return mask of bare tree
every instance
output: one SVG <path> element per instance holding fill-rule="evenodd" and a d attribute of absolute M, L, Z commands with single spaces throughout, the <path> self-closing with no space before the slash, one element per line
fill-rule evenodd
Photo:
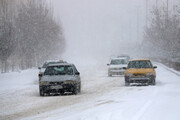
<path fill-rule="evenodd" d="M 167 18 L 167 11 L 166 7 L 163 6 L 162 8 L 154 8 L 152 12 L 152 14 L 151 23 L 149 27 L 145 28 L 144 41 L 144 45 L 147 52 L 145 53 L 149 54 L 149 56 L 163 60 L 165 60 L 171 63 L 179 63 L 180 66 L 180 63 L 180 21 L 180 14 L 178 11 L 180 10 L 177 6 L 173 8 L 175 9 L 174 10 L 172 14 L 169 10 Z"/>
<path fill-rule="evenodd" d="M 30 0 L 26 3 L 22 3 L 19 8 L 17 18 L 15 24 L 17 30 L 18 28 L 17 35 L 17 39 L 18 43 L 17 52 L 21 58 L 21 67 L 22 69 L 31 67 L 36 65 L 42 63 L 41 61 L 43 61 L 47 59 L 53 55 L 55 49 L 59 50 L 60 47 L 63 51 L 64 42 L 62 30 L 61 26 L 54 21 L 53 17 L 53 13 L 50 8 L 48 8 L 44 1 L 40 0 L 41 1 Z"/>
<path fill-rule="evenodd" d="M 12 53 L 14 48 L 13 33 L 13 27 L 11 15 L 10 17 L 9 15 L 11 11 L 9 11 L 10 4 L 9 1 L 3 0 L 0 1 L 1 6 L 0 17 L 0 59 L 2 63 L 2 72 L 6 72 L 7 70 L 7 61 L 9 57 Z"/>
<path fill-rule="evenodd" d="M 19 0 L 16 0 L 16 7 L 12 0 L 0 0 L 0 59 L 2 63 L 1 68 L 2 66 L 3 72 L 6 72 L 8 64 L 12 66 L 12 69 L 14 69 L 14 66 L 19 66 L 19 68 L 24 69 L 39 65 L 47 59 L 51 58 L 56 54 L 60 55 L 64 51 L 65 41 L 62 30 L 61 25 L 57 23 L 54 19 L 53 12 L 51 8 L 47 5 L 45 0 L 27 0 L 23 1 Z M 12 7 L 15 6 L 15 8 Z"/>

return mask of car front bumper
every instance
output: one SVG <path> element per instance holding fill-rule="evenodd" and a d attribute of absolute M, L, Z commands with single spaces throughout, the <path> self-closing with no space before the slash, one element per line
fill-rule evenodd
<path fill-rule="evenodd" d="M 51 93 L 58 92 L 73 92 L 74 88 L 75 88 L 75 84 L 59 84 L 55 85 L 43 85 L 39 86 L 40 88 L 41 89 L 45 92 Z"/>
<path fill-rule="evenodd" d="M 143 76 L 137 77 L 131 76 L 133 77 L 127 77 L 126 75 L 125 80 L 126 82 L 131 83 L 145 84 L 149 84 L 153 82 L 155 78 L 154 76 Z"/>
<path fill-rule="evenodd" d="M 125 71 L 126 70 L 108 70 L 108 74 L 111 75 L 123 75 Z"/>

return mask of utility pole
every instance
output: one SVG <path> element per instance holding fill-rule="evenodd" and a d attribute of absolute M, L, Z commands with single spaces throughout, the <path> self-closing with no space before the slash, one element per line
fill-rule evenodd
<path fill-rule="evenodd" d="M 168 19 L 168 10 L 169 4 L 168 0 L 167 1 L 167 21 Z"/>
<path fill-rule="evenodd" d="M 131 19 L 129 19 L 129 41 L 131 41 L 132 37 L 132 28 L 131 25 L 132 27 L 131 23 Z"/>
<path fill-rule="evenodd" d="M 158 0 L 156 0 L 156 11 L 158 8 Z"/>
<path fill-rule="evenodd" d="M 139 40 L 139 7 L 137 7 L 137 40 Z"/>
<path fill-rule="evenodd" d="M 148 0 L 146 0 L 146 27 L 147 29 L 147 25 L 148 15 Z"/>

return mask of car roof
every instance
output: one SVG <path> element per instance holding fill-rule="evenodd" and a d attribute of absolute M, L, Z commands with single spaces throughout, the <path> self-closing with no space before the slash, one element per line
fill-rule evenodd
<path fill-rule="evenodd" d="M 129 55 L 123 54 L 118 56 L 116 57 L 129 57 Z"/>
<path fill-rule="evenodd" d="M 44 62 L 49 62 L 47 63 L 52 62 L 62 62 L 62 63 L 67 61 L 59 60 L 48 60 Z"/>
<path fill-rule="evenodd" d="M 58 63 L 56 64 L 51 64 L 47 66 L 55 66 L 68 65 L 74 65 L 70 63 Z"/>
<path fill-rule="evenodd" d="M 128 59 L 125 57 L 114 57 L 116 58 L 111 58 L 111 60 L 117 60 L 124 59 Z"/>
<path fill-rule="evenodd" d="M 129 60 L 132 61 L 150 61 L 150 59 L 131 59 L 133 60 Z"/>

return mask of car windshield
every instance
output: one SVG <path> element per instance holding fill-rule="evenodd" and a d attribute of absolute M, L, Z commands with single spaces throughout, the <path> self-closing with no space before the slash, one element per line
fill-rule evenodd
<path fill-rule="evenodd" d="M 45 75 L 73 75 L 73 70 L 72 66 L 64 65 L 60 66 L 48 66 L 45 71 L 44 74 Z"/>
<path fill-rule="evenodd" d="M 129 62 L 128 67 L 129 68 L 152 68 L 152 66 L 150 62 L 151 61 L 146 61 L 148 60 L 144 61 L 133 61 Z"/>
<path fill-rule="evenodd" d="M 42 67 L 43 68 L 47 68 L 47 66 L 51 64 L 56 64 L 61 63 L 63 62 L 45 62 Z"/>
<path fill-rule="evenodd" d="M 109 64 L 116 65 L 123 64 L 127 64 L 127 60 L 123 59 L 115 59 L 111 60 L 111 63 Z"/>

